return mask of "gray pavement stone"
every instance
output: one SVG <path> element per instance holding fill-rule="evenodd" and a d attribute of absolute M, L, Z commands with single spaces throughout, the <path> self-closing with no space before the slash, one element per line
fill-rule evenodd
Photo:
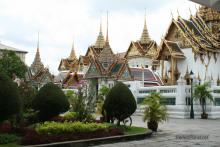
<path fill-rule="evenodd" d="M 125 142 L 121 142 L 112 144 L 97 145 L 97 147 L 220 147 L 220 119 L 214 120 L 190 119 L 170 119 L 166 122 L 161 124 L 159 124 L 159 128 L 158 132 L 153 134 L 151 138 L 149 138 L 142 140 Z M 141 116 L 132 116 L 133 121 L 133 125 L 136 126 L 147 127 L 146 123 L 143 122 Z M 193 138 L 189 139 L 180 139 L 176 137 L 178 136 L 176 135 L 189 137 L 190 135 L 199 136 L 208 136 L 208 138 L 204 139 L 197 139 Z"/>

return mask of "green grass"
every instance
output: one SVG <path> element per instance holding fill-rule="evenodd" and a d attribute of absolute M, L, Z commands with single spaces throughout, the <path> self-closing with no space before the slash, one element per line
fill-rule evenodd
<path fill-rule="evenodd" d="M 10 144 L 0 144 L 0 147 L 21 147 L 19 145 L 12 143 L 8 143 Z"/>
<path fill-rule="evenodd" d="M 123 130 L 121 131 L 123 131 L 125 135 L 129 135 L 136 134 L 145 133 L 149 131 L 149 129 L 141 127 L 131 126 L 125 126 L 123 125 L 119 126 L 119 127 L 114 124 L 109 124 L 107 125 L 111 128 L 119 128 Z"/>
<path fill-rule="evenodd" d="M 149 131 L 147 128 L 132 126 L 130 127 L 126 127 L 122 130 L 124 130 L 125 135 L 129 135 L 136 134 L 145 133 Z"/>

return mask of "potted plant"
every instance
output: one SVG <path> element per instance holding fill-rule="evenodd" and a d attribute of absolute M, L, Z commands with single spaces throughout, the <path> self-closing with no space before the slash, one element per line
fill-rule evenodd
<path fill-rule="evenodd" d="M 148 128 L 152 130 L 153 131 L 157 131 L 158 125 L 159 122 L 166 121 L 168 116 L 166 107 L 165 106 L 161 104 L 161 97 L 160 93 L 154 92 L 152 92 L 144 99 L 143 104 L 148 106 L 145 107 L 145 109 L 143 119 L 144 122 L 147 121 Z"/>
<path fill-rule="evenodd" d="M 211 92 L 212 92 L 209 87 L 208 84 L 209 83 L 203 83 L 205 84 L 197 85 L 196 85 L 194 94 L 194 98 L 200 101 L 200 104 L 202 108 L 202 112 L 201 117 L 202 119 L 206 119 L 208 118 L 208 114 L 206 112 L 206 104 L 207 100 L 211 101 L 212 102 L 214 100 L 212 95 Z"/>

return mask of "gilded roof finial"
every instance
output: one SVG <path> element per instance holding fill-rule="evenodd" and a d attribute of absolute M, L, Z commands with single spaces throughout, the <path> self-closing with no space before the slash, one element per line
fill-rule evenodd
<path fill-rule="evenodd" d="M 42 62 L 41 61 L 39 47 L 39 31 L 38 33 L 37 48 L 37 52 L 36 52 L 34 60 L 32 64 L 31 63 L 31 68 L 34 73 L 36 73 L 43 68 L 44 68 L 44 66 Z"/>
<path fill-rule="evenodd" d="M 147 27 L 146 22 L 146 11 L 145 9 L 145 13 L 144 24 L 144 28 L 140 39 L 140 43 L 143 44 L 148 44 L 149 43 L 151 39 L 150 39 Z"/>
<path fill-rule="evenodd" d="M 198 9 L 195 3 L 195 8 L 197 12 L 198 10 Z"/>
<path fill-rule="evenodd" d="M 192 12 L 189 6 L 190 17 L 191 15 L 192 17 Z"/>
<path fill-rule="evenodd" d="M 38 36 L 37 47 L 38 52 L 39 50 L 39 30 L 38 32 Z"/>
<path fill-rule="evenodd" d="M 74 60 L 77 59 L 76 56 L 74 46 L 74 42 L 73 40 L 71 52 L 69 58 L 70 60 Z"/>
<path fill-rule="evenodd" d="M 171 12 L 172 19 L 174 19 L 173 12 L 172 14 L 172 9 Z"/>
<path fill-rule="evenodd" d="M 178 9 L 177 10 L 178 18 L 180 15 Z"/>
<path fill-rule="evenodd" d="M 106 46 L 109 46 L 109 42 L 108 33 L 108 24 L 109 26 L 108 21 L 108 10 L 107 13 L 107 26 L 106 39 Z"/>
<path fill-rule="evenodd" d="M 102 19 L 100 19 L 100 27 L 99 34 L 96 41 L 95 46 L 97 48 L 103 48 L 105 44 L 105 40 L 102 32 Z"/>

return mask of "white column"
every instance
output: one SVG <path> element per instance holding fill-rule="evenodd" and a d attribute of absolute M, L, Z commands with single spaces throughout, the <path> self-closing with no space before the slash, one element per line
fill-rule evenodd
<path fill-rule="evenodd" d="M 176 101 L 176 105 L 185 105 L 186 92 L 185 91 L 186 85 L 186 81 L 182 78 L 180 78 L 177 82 L 178 86 L 177 84 L 177 92 Z"/>

